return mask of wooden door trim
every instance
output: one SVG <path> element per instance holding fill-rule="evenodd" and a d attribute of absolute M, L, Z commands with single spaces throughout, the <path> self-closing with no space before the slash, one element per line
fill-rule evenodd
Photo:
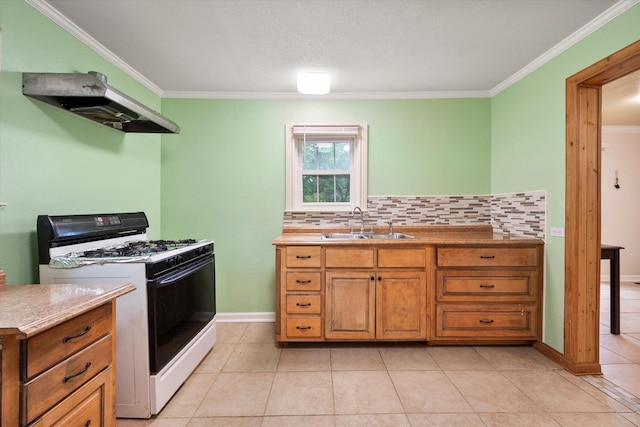
<path fill-rule="evenodd" d="M 563 365 L 575 374 L 600 374 L 599 347 L 600 222 L 601 128 L 601 89 L 603 85 L 640 69 L 640 40 L 577 73 L 566 80 L 566 134 L 565 265 L 564 346 Z"/>

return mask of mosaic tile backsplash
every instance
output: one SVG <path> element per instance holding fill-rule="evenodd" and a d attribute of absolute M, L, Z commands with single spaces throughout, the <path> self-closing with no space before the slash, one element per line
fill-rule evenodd
<path fill-rule="evenodd" d="M 541 191 L 490 195 L 438 196 L 377 196 L 368 198 L 365 219 L 365 225 L 385 226 L 390 219 L 395 225 L 491 225 L 495 231 L 514 235 L 539 238 L 543 239 L 545 235 L 546 205 L 546 191 Z M 308 227 L 318 227 L 333 226 L 337 224 L 359 225 L 359 219 L 353 218 L 350 212 L 284 212 L 283 226 Z"/>

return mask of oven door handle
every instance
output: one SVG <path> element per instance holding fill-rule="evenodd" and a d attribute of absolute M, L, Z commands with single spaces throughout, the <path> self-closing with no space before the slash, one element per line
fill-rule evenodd
<path fill-rule="evenodd" d="M 208 257 L 193 264 L 182 268 L 171 274 L 163 278 L 158 282 L 158 286 L 160 287 L 169 285 L 182 279 L 207 266 L 208 264 L 213 263 L 213 258 Z"/>

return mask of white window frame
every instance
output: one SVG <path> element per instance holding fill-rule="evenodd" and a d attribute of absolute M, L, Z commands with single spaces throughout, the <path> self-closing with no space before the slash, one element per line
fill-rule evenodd
<path fill-rule="evenodd" d="M 367 156 L 368 134 L 366 124 L 287 124 L 286 130 L 286 212 L 308 212 L 351 211 L 358 205 L 365 211 L 367 204 Z M 352 140 L 352 144 L 350 153 L 351 157 L 350 184 L 350 203 L 303 203 L 302 192 L 302 155 L 301 142 L 308 138 L 311 141 L 321 139 L 331 138 L 335 137 Z"/>

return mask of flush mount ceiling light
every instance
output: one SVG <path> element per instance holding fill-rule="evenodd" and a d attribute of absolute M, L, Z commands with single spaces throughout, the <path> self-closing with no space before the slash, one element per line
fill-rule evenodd
<path fill-rule="evenodd" d="M 297 91 L 302 94 L 323 95 L 330 92 L 331 78 L 328 73 L 312 72 L 303 72 L 298 74 L 297 79 Z"/>

